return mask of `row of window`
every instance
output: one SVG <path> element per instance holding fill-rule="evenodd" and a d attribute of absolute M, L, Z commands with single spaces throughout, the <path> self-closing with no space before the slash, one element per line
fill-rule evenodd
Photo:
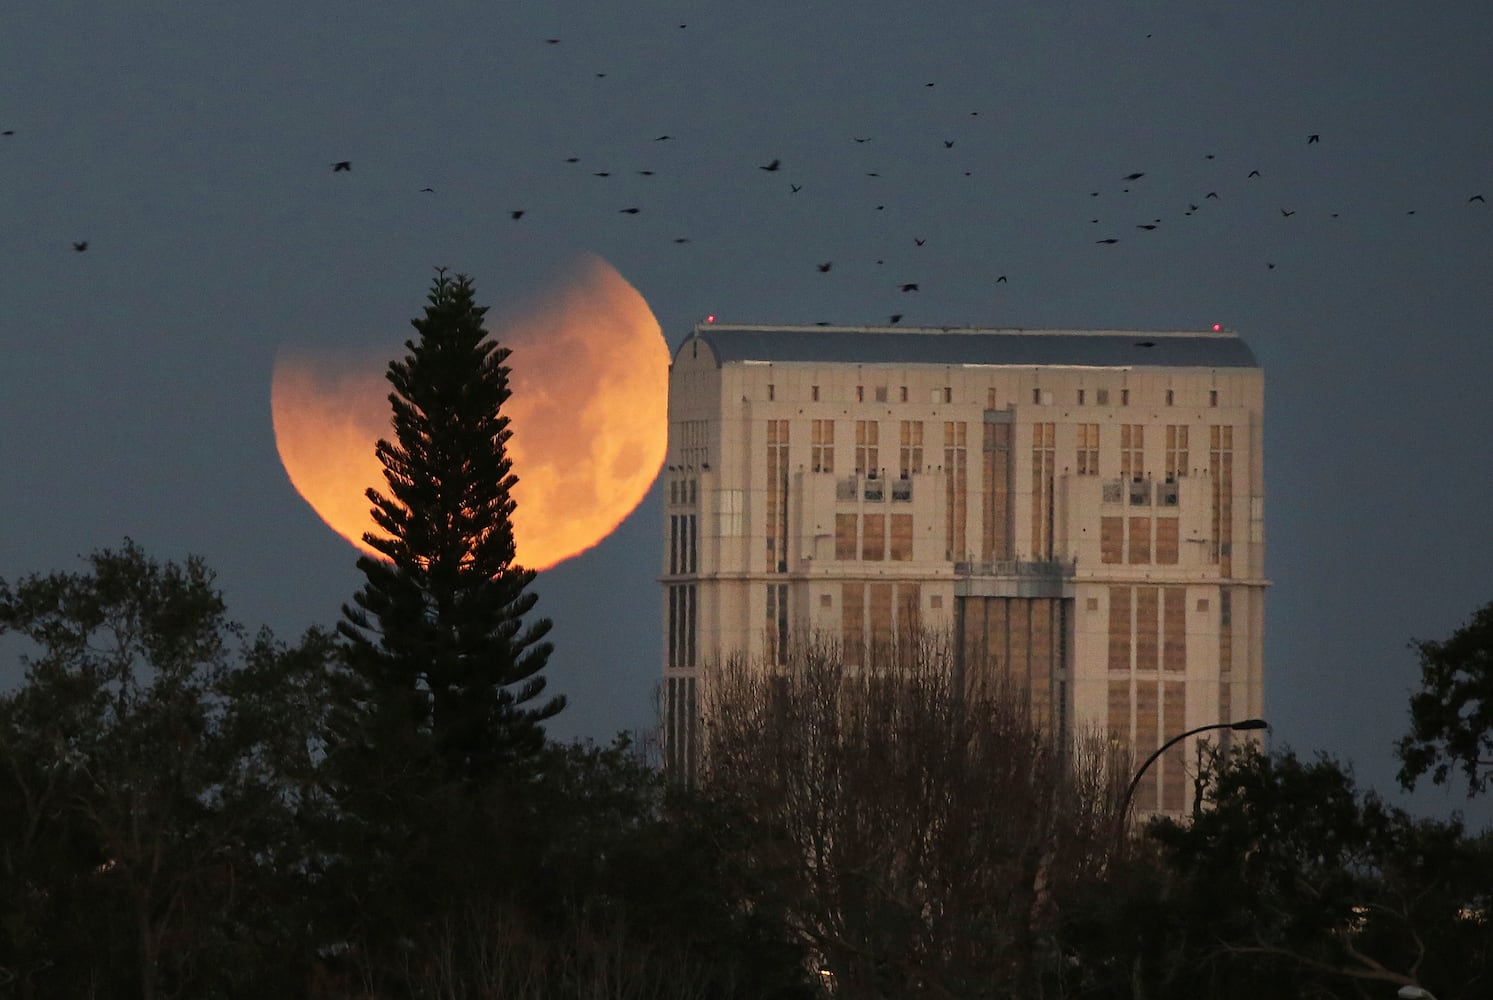
<path fill-rule="evenodd" d="M 1086 405 L 1111 406 L 1111 391 L 1107 388 L 1077 388 L 1073 402 L 1081 406 Z M 856 385 L 853 392 L 854 402 L 874 401 L 880 403 L 892 402 L 889 386 L 871 386 L 869 394 L 865 385 Z M 946 386 L 929 390 L 928 400 L 931 405 L 953 404 L 953 388 Z M 1034 387 L 1031 393 L 1031 403 L 1038 405 L 1054 405 L 1056 401 L 1052 390 Z M 1118 406 L 1129 406 L 1131 402 L 1131 389 L 1123 388 L 1118 391 Z M 897 401 L 905 404 L 911 401 L 909 386 L 898 386 Z M 1164 406 L 1176 406 L 1176 390 L 1169 388 L 1164 391 Z M 810 385 L 810 400 L 817 403 L 824 398 L 819 385 Z M 1211 388 L 1208 392 L 1208 406 L 1215 407 L 1219 406 L 1219 391 Z M 987 391 L 987 408 L 996 409 L 997 392 L 993 387 Z M 767 386 L 767 400 L 776 401 L 776 385 L 770 382 Z"/>
<path fill-rule="evenodd" d="M 911 561 L 913 557 L 913 518 L 911 514 L 837 513 L 835 523 L 835 559 L 840 561 L 860 559 L 870 561 Z"/>

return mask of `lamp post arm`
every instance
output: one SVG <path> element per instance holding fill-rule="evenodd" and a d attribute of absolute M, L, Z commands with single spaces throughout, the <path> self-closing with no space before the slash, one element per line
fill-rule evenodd
<path fill-rule="evenodd" d="M 1122 831 L 1129 812 L 1130 806 L 1134 793 L 1146 771 L 1165 751 L 1185 739 L 1203 732 L 1221 729 L 1243 730 L 1265 728 L 1262 720 L 1247 720 L 1243 723 L 1237 722 L 1215 723 L 1196 727 L 1168 739 L 1149 756 L 1133 777 L 1125 792 L 1119 811 L 1119 821 Z"/>

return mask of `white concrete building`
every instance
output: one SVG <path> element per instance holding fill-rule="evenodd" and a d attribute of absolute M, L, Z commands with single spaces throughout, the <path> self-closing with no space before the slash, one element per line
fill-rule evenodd
<path fill-rule="evenodd" d="M 1062 733 L 1097 724 L 1143 757 L 1170 736 L 1199 725 L 1260 715 L 1263 693 L 1263 374 L 1248 347 L 1233 333 L 727 326 L 702 324 L 680 347 L 671 366 L 663 582 L 665 743 L 667 764 L 677 774 L 691 773 L 698 706 L 713 665 L 735 650 L 769 664 L 782 656 L 790 636 L 816 631 L 839 637 L 853 660 L 865 643 L 915 625 L 953 629 L 964 658 L 982 654 L 1026 685 L 1039 718 Z M 1137 809 L 1180 813 L 1190 802 L 1185 743 L 1158 762 L 1136 794 Z"/>

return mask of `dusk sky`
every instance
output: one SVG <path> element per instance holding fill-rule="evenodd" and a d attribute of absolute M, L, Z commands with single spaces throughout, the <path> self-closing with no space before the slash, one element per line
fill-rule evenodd
<path fill-rule="evenodd" d="M 1486 2 L 1016 3 L 386 3 L 112 4 L 19 0 L 0 16 L 0 576 L 83 568 L 77 556 L 133 538 L 160 560 L 199 554 L 217 571 L 233 617 L 291 639 L 310 624 L 331 625 L 362 581 L 354 550 L 298 497 L 278 459 L 270 416 L 271 371 L 280 349 L 400 353 L 438 265 L 471 275 L 494 328 L 598 254 L 637 289 L 676 346 L 696 322 L 882 324 L 1078 329 L 1233 329 L 1248 341 L 1266 373 L 1266 709 L 1274 745 L 1351 760 L 1360 779 L 1395 800 L 1393 751 L 1418 674 L 1409 639 L 1445 637 L 1493 596 L 1493 405 L 1488 398 L 1493 359 L 1493 19 Z M 600 546 L 539 576 L 539 611 L 555 620 L 551 685 L 571 698 L 552 733 L 600 738 L 650 724 L 661 659 L 659 488 Z M 1417 795 L 1415 808 L 1441 816 L 1466 804 L 1459 791 Z"/>

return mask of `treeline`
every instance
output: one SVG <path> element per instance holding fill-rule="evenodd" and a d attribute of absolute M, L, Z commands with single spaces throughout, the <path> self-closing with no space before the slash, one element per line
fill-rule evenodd
<path fill-rule="evenodd" d="M 1361 790 L 1338 763 L 1242 747 L 1210 754 L 1199 777 L 1206 797 L 1192 818 L 1128 830 L 1117 811 L 1132 763 L 1101 740 L 1058 745 L 1034 725 L 1019 693 L 956 678 L 936 636 L 888 646 L 852 670 L 829 643 L 796 644 L 785 667 L 722 664 L 706 706 L 699 787 L 670 787 L 627 739 L 604 748 L 546 742 L 481 773 L 438 776 L 429 746 L 376 747 L 353 719 L 360 685 L 346 643 L 316 630 L 290 645 L 234 625 L 200 560 L 160 564 L 129 543 L 89 557 L 87 571 L 0 582 L 0 641 L 26 659 L 26 683 L 0 698 L 0 994 L 19 997 L 630 998 L 783 997 L 1133 998 L 1386 997 L 1399 985 L 1423 984 L 1442 1000 L 1488 996 L 1493 985 L 1493 841 L 1450 822 L 1415 819 Z"/>

